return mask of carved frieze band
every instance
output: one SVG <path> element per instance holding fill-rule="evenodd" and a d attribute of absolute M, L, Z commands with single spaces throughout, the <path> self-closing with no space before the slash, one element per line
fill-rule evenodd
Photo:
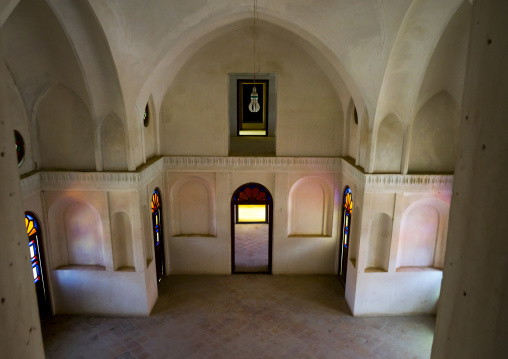
<path fill-rule="evenodd" d="M 364 176 L 366 177 L 365 190 L 368 191 L 409 191 L 436 190 L 451 190 L 453 183 L 453 175 L 408 175 L 386 174 L 368 174 Z"/>
<path fill-rule="evenodd" d="M 164 157 L 164 170 L 171 170 L 179 169 L 190 170 L 202 170 L 207 169 L 215 171 L 242 170 L 266 170 L 270 171 L 307 170 L 315 170 L 338 171 L 342 162 L 340 158 L 278 157 Z"/>
<path fill-rule="evenodd" d="M 130 189 L 135 190 L 147 183 L 161 173 L 163 168 L 162 158 L 139 172 L 40 172 L 41 182 L 41 188 L 44 190 L 74 189 L 91 190 L 116 189 Z"/>
<path fill-rule="evenodd" d="M 325 171 L 340 172 L 349 177 L 360 187 L 370 192 L 391 191 L 451 190 L 454 176 L 448 175 L 409 175 L 387 174 L 366 174 L 341 158 L 303 158 L 281 157 L 164 157 L 138 172 L 39 172 L 21 179 L 21 187 L 25 198 L 41 190 L 61 190 L 68 189 L 91 190 L 126 189 L 136 190 L 153 179 L 164 171 L 168 172 L 189 171 L 210 171 L 214 172 L 259 170 L 271 172 L 310 171 Z"/>

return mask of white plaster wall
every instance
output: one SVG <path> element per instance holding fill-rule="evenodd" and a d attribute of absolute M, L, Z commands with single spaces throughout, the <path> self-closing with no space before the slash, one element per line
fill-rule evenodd
<path fill-rule="evenodd" d="M 161 150 L 163 154 L 180 155 L 227 155 L 229 131 L 227 96 L 227 73 L 252 73 L 253 60 L 251 55 L 252 49 L 251 34 L 250 22 L 241 22 L 227 34 L 206 46 L 198 52 L 186 63 L 169 88 L 162 103 L 161 132 Z M 277 73 L 277 110 L 276 151 L 279 156 L 329 156 L 342 154 L 343 116 L 340 101 L 331 83 L 316 62 L 283 31 L 277 31 L 272 25 L 264 24 L 259 27 L 260 68 L 263 73 Z"/>
<path fill-rule="evenodd" d="M 147 291 L 144 273 L 79 270 L 75 269 L 52 270 L 52 281 L 56 314 L 91 314 L 114 315 L 148 315 L 149 311 L 147 303 Z"/>
<path fill-rule="evenodd" d="M 122 121 L 116 114 L 109 114 L 103 121 L 101 125 L 101 141 L 102 163 L 103 170 L 108 171 L 112 171 L 127 170 L 127 155 L 125 131 Z"/>
<path fill-rule="evenodd" d="M 388 114 L 383 120 L 378 128 L 376 142 L 375 165 L 375 173 L 400 173 L 404 138 L 404 129 L 400 121 L 397 116 L 393 114 Z"/>
<path fill-rule="evenodd" d="M 392 273 L 358 273 L 358 279 L 356 285 L 356 299 L 352 311 L 354 316 L 393 315 L 436 313 L 440 290 L 442 275 L 442 271 L 438 270 L 431 271 Z"/>

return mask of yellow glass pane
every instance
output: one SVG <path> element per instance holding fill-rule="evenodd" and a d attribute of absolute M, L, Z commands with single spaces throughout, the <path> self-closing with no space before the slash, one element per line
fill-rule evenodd
<path fill-rule="evenodd" d="M 240 136 L 266 136 L 266 130 L 240 130 L 239 133 Z"/>
<path fill-rule="evenodd" d="M 238 222 L 266 222 L 266 205 L 238 205 Z"/>
<path fill-rule="evenodd" d="M 32 229 L 34 229 L 33 223 L 34 222 L 25 217 L 25 222 L 27 230 L 27 234 L 30 235 L 32 231 Z"/>

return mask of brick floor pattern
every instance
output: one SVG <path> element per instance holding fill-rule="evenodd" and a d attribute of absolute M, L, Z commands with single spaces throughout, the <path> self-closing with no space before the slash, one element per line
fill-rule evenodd
<path fill-rule="evenodd" d="M 235 272 L 268 272 L 268 224 L 235 224 Z"/>
<path fill-rule="evenodd" d="M 276 276 L 256 274 L 240 274 L 229 276 L 170 276 L 164 278 L 159 287 L 159 297 L 149 317 L 113 317 L 57 315 L 43 325 L 43 335 L 46 357 L 51 359 L 128 358 L 242 358 L 327 358 L 344 359 L 375 358 L 398 359 L 429 358 L 435 322 L 434 316 L 415 316 L 356 318 L 352 317 L 344 298 L 344 292 L 336 276 Z"/>

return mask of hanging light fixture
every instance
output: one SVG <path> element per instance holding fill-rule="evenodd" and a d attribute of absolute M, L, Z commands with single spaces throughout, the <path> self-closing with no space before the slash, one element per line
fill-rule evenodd
<path fill-rule="evenodd" d="M 260 109 L 260 105 L 258 101 L 258 94 L 256 88 L 256 49 L 256 31 L 257 9 L 257 0 L 254 0 L 254 8 L 253 31 L 253 61 L 254 69 L 253 73 L 254 81 L 254 85 L 250 97 L 251 101 L 248 107 L 250 112 L 258 112 Z M 258 60 L 258 67 L 259 65 L 259 58 Z"/>

